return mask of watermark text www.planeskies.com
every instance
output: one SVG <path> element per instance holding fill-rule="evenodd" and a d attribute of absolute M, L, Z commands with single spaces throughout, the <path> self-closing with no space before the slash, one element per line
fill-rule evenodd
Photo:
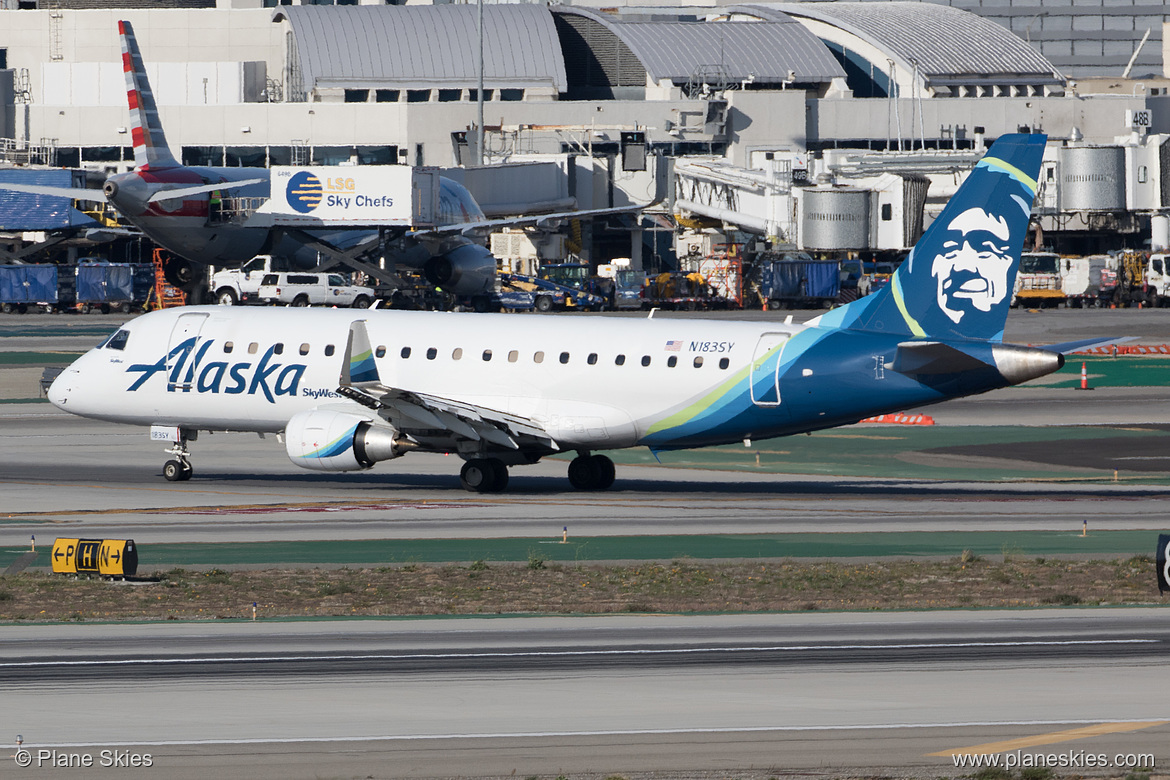
<path fill-rule="evenodd" d="M 1141 769 L 1152 771 L 1155 767 L 1154 753 L 1120 753 L 1116 754 L 1096 753 L 1085 750 L 1070 750 L 1057 753 L 1035 753 L 1018 750 L 1013 752 L 986 754 L 953 754 L 955 768 L 1002 768 L 1008 770 L 1021 768 L 1075 769 L 1098 768 Z"/>

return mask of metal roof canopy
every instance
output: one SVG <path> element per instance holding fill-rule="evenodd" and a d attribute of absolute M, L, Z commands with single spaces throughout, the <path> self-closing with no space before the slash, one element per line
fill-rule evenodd
<path fill-rule="evenodd" d="M 894 0 L 889 2 L 839 2 L 761 3 L 738 6 L 729 10 L 754 14 L 769 21 L 777 14 L 814 19 L 838 28 L 874 45 L 906 63 L 917 62 L 921 74 L 934 85 L 971 84 L 975 80 L 1041 85 L 1063 84 L 1063 78 L 1051 63 L 1023 40 L 1001 26 L 963 9 L 932 3 Z"/>
<path fill-rule="evenodd" d="M 757 82 L 784 82 L 791 70 L 797 83 L 826 83 L 845 74 L 843 69 L 819 39 L 795 20 L 788 18 L 757 22 L 657 21 L 622 21 L 607 14 L 574 7 L 556 6 L 554 13 L 583 16 L 602 24 L 627 46 L 642 63 L 650 77 L 657 81 L 669 79 L 676 84 L 685 82 L 697 74 L 716 67 L 730 79 L 741 81 L 752 78 Z"/>
<path fill-rule="evenodd" d="M 274 23 L 287 19 L 294 34 L 304 88 L 355 88 L 424 89 L 444 87 L 477 87 L 477 8 L 473 5 L 382 6 L 303 6 L 282 6 L 272 14 Z M 545 6 L 484 4 L 484 89 L 548 87 L 562 93 L 567 87 L 563 57 L 551 13 Z"/>

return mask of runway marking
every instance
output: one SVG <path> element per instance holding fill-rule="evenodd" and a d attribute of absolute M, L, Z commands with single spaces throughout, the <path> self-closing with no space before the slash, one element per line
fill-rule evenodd
<path fill-rule="evenodd" d="M 1054 721 L 994 721 L 841 725 L 810 725 L 739 727 L 638 729 L 613 730 L 431 734 L 306 737 L 300 738 L 262 737 L 255 738 L 125 741 L 38 743 L 29 747 L 46 748 L 124 747 L 141 746 L 197 746 L 320 743 L 354 743 L 388 741 L 421 741 L 459 739 L 512 739 L 665 735 L 808 732 L 819 731 L 858 731 L 1019 726 L 1046 726 L 1101 722 L 1076 720 Z"/>
<path fill-rule="evenodd" d="M 1130 732 L 1170 723 L 1170 721 L 1141 721 L 1139 722 L 1106 722 L 1064 731 L 952 749 L 926 754 L 926 756 L 949 757 L 961 755 L 993 754 L 1028 748 L 1065 742 L 1109 734 Z"/>
<path fill-rule="evenodd" d="M 632 656 L 766 652 L 795 652 L 849 650 L 893 650 L 1022 647 L 1159 644 L 1159 639 L 1113 639 L 1109 640 L 1053 640 L 989 642 L 822 645 L 762 646 L 697 648 L 689 647 L 650 649 L 590 650 L 389 654 L 188 657 L 168 658 L 56 660 L 12 662 L 0 662 L 0 669 L 99 666 L 177 665 L 207 663 L 247 663 L 303 661 L 371 661 L 530 658 Z"/>

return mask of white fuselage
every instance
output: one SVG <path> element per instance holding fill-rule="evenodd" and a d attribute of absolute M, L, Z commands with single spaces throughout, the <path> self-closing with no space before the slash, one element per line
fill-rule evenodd
<path fill-rule="evenodd" d="M 246 309 L 210 306 L 181 308 L 147 314 L 127 324 L 121 350 L 110 344 L 83 355 L 53 383 L 49 399 L 62 409 L 84 416 L 123 423 L 176 426 L 189 429 L 279 432 L 294 414 L 315 407 L 362 409 L 359 405 L 336 394 L 351 322 L 364 319 L 383 386 L 451 399 L 537 421 L 562 448 L 622 448 L 640 443 L 654 424 L 731 384 L 737 373 L 744 381 L 762 340 L 781 341 L 805 328 L 801 325 L 705 320 L 558 317 L 339 309 Z M 739 440 L 743 432 L 729 432 L 728 441 Z"/>

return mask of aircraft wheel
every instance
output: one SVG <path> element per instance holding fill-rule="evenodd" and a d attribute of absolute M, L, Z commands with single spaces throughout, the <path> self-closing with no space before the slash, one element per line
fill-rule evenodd
<path fill-rule="evenodd" d="M 540 295 L 535 298 L 534 303 L 534 308 L 539 312 L 547 312 L 551 310 L 553 306 L 552 299 L 546 295 Z"/>
<path fill-rule="evenodd" d="M 495 459 L 473 459 L 464 463 L 460 475 L 460 481 L 465 490 L 478 493 L 499 492 L 507 484 L 507 470 L 503 463 Z"/>
<path fill-rule="evenodd" d="M 606 490 L 613 486 L 616 474 L 615 466 L 612 460 L 606 456 L 602 455 L 595 455 L 591 457 L 597 476 L 597 481 L 592 489 L 599 490 Z"/>
<path fill-rule="evenodd" d="M 168 461 L 164 464 L 163 471 L 164 477 L 169 481 L 185 481 L 190 479 L 193 473 L 193 469 L 190 464 L 177 460 L 173 459 Z"/>
<path fill-rule="evenodd" d="M 568 472 L 568 477 L 571 484 L 576 490 L 594 490 L 596 485 L 600 480 L 599 468 L 592 457 L 578 457 L 569 463 Z"/>
<path fill-rule="evenodd" d="M 509 474 L 507 466 L 499 459 L 492 458 L 485 461 L 490 465 L 493 472 L 493 482 L 491 490 L 485 492 L 499 493 L 504 492 L 507 487 L 509 479 Z"/>
<path fill-rule="evenodd" d="M 172 258 L 164 264 L 164 276 L 167 282 L 175 287 L 184 288 L 195 282 L 198 276 L 193 265 L 188 261 L 178 258 Z"/>

